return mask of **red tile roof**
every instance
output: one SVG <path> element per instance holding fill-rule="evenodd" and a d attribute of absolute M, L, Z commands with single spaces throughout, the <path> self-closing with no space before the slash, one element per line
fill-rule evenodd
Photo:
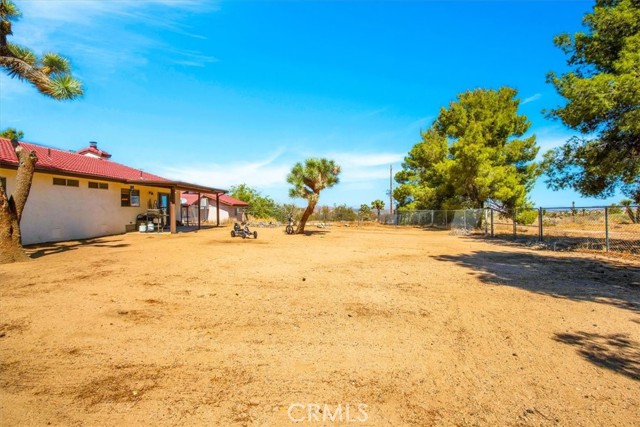
<path fill-rule="evenodd" d="M 107 179 L 122 180 L 130 180 L 169 181 L 168 179 L 136 169 L 102 158 L 97 158 L 24 142 L 18 143 L 27 150 L 35 151 L 37 156 L 36 171 L 43 171 L 54 172 Z M 10 140 L 0 137 L 0 166 L 17 166 L 18 161 Z"/>
<path fill-rule="evenodd" d="M 247 207 L 248 203 L 232 197 L 225 194 L 220 194 L 220 203 L 230 206 Z M 182 198 L 187 200 L 186 205 L 192 205 L 197 204 L 198 196 L 197 194 L 186 192 L 182 192 L 181 197 Z M 202 197 L 206 197 L 212 200 L 216 200 L 215 194 L 205 193 L 200 195 Z"/>

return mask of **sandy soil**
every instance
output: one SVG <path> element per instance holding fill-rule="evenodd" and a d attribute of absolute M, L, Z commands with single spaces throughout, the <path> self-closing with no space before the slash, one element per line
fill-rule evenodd
<path fill-rule="evenodd" d="M 229 227 L 175 235 L 138 233 L 31 248 L 32 262 L 0 266 L 0 424 L 8 426 L 312 426 L 631 426 L 640 419 L 640 264 L 576 254 L 536 251 L 478 239 L 410 228 L 361 227 L 321 229 L 310 227 L 310 236 L 286 236 L 281 229 L 258 229 L 258 240 L 230 238 Z"/>

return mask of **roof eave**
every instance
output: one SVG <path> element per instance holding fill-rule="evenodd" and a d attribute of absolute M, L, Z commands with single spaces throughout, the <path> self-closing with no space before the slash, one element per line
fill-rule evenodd
<path fill-rule="evenodd" d="M 165 181 L 157 180 L 136 179 L 134 180 L 126 180 L 125 183 L 130 184 L 147 185 L 165 188 L 173 188 L 177 190 L 188 191 L 193 191 L 201 193 L 226 194 L 228 190 L 221 189 L 183 182 L 184 181 L 173 181 L 169 180 Z"/>

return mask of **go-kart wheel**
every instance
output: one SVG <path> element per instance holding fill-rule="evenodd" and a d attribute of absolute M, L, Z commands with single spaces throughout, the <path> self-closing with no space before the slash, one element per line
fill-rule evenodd
<path fill-rule="evenodd" d="M 246 233 L 242 233 L 241 235 L 243 239 L 246 239 L 247 236 Z"/>
<path fill-rule="evenodd" d="M 234 230 L 231 231 L 231 236 L 232 238 L 236 237 L 236 234 Z"/>
<path fill-rule="evenodd" d="M 257 231 L 254 231 L 253 233 L 254 239 L 257 239 L 258 233 L 257 235 Z"/>

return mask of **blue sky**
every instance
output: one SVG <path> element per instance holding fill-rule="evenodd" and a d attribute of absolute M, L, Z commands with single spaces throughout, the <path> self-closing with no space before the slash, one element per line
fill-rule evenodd
<path fill-rule="evenodd" d="M 59 103 L 41 96 L 28 84 L 0 75 L 0 128 L 15 127 L 25 132 L 24 140 L 67 150 L 83 149 L 91 140 L 113 155 L 112 160 L 166 177 L 221 188 L 246 183 L 279 202 L 291 202 L 285 177 L 294 164 L 309 157 L 329 157 L 342 166 L 341 184 L 322 193 L 319 204 L 345 204 L 355 207 L 379 198 L 388 203 L 389 165 L 397 172 L 404 157 L 440 111 L 460 93 L 470 89 L 509 86 L 517 88 L 521 102 L 520 112 L 528 116 L 542 152 L 561 144 L 573 134 L 560 123 L 543 118 L 542 109 L 560 105 L 563 101 L 545 81 L 546 72 L 566 70 L 564 54 L 551 43 L 555 34 L 581 30 L 581 17 L 593 7 L 592 1 L 295 1 L 188 1 L 152 0 L 128 1 L 15 1 L 23 13 L 10 40 L 33 48 L 37 53 L 56 51 L 71 59 L 75 75 L 84 82 L 85 96 L 80 100 Z M 551 192 L 541 178 L 530 196 L 537 206 L 597 205 L 620 201 L 620 195 L 608 200 L 584 199 L 571 191 Z"/>

